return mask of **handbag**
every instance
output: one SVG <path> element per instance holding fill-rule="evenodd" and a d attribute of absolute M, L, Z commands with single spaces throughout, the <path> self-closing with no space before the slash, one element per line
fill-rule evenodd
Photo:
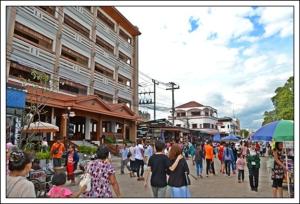
<path fill-rule="evenodd" d="M 87 187 L 85 192 L 89 192 L 91 189 L 91 183 L 92 179 L 90 174 L 89 173 L 85 173 L 80 177 L 81 179 L 80 184 L 79 182 L 80 187 L 83 187 L 85 184 Z"/>
<path fill-rule="evenodd" d="M 191 185 L 191 181 L 188 175 L 188 172 L 183 172 L 185 173 L 185 177 L 186 183 L 187 185 Z"/>

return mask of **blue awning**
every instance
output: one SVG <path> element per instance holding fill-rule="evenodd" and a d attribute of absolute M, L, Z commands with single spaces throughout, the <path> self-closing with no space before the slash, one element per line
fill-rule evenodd
<path fill-rule="evenodd" d="M 21 109 L 25 108 L 26 94 L 27 93 L 23 90 L 15 89 L 16 88 L 7 87 L 6 96 L 6 106 L 9 108 L 21 108 Z"/>

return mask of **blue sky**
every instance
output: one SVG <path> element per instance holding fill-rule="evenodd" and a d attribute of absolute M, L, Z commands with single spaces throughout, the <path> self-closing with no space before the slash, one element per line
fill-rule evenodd
<path fill-rule="evenodd" d="M 120 7 L 119 9 L 133 24 L 138 26 L 142 34 L 139 38 L 139 70 L 162 82 L 168 82 L 172 81 L 180 85 L 180 89 L 175 91 L 175 106 L 194 100 L 202 104 L 211 106 L 217 109 L 219 116 L 233 116 L 233 111 L 240 120 L 242 128 L 247 128 L 255 130 L 261 126 L 264 112 L 273 109 L 271 99 L 276 88 L 283 85 L 289 77 L 293 75 L 293 7 L 165 7 L 140 7 L 136 8 L 130 7 Z M 170 115 L 168 108 L 171 108 L 171 91 L 165 91 L 165 86 L 159 84 L 157 99 L 159 106 L 167 109 L 157 113 L 158 117 L 164 118 Z M 143 86 L 140 91 L 151 90 L 153 86 L 146 77 L 140 76 L 140 82 Z M 152 114 L 153 110 L 143 108 L 147 110 Z M 143 14 L 143 18 L 138 17 Z"/>

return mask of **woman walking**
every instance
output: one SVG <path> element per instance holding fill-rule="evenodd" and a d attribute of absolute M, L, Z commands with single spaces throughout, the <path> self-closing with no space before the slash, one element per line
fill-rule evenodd
<path fill-rule="evenodd" d="M 203 178 L 202 174 L 203 166 L 204 152 L 202 148 L 201 144 L 197 144 L 195 154 L 193 158 L 193 162 L 195 163 L 196 167 L 196 173 L 197 177 Z"/>
<path fill-rule="evenodd" d="M 247 158 L 247 165 L 249 172 L 249 180 L 250 186 L 252 191 L 256 191 L 257 193 L 258 189 L 259 176 L 260 160 L 259 154 L 256 150 L 256 148 L 255 143 L 252 143 L 251 147 L 248 152 Z"/>
<path fill-rule="evenodd" d="M 284 165 L 282 152 L 283 148 L 283 143 L 281 142 L 276 142 L 275 145 L 275 147 L 273 151 L 274 161 L 274 167 L 272 173 L 272 178 L 273 182 L 272 186 L 273 188 L 272 193 L 273 191 L 273 197 L 283 197 L 282 185 L 284 176 L 284 174 L 288 171 L 285 165 Z"/>
<path fill-rule="evenodd" d="M 228 144 L 226 144 L 225 147 L 226 147 L 224 151 L 223 158 L 225 165 L 225 169 L 227 176 L 230 176 L 230 167 L 234 161 L 233 153 L 230 145 Z"/>
<path fill-rule="evenodd" d="M 111 184 L 117 197 L 120 197 L 120 192 L 118 183 L 115 176 L 115 170 L 112 166 L 107 160 L 108 159 L 109 151 L 108 147 L 104 145 L 102 145 L 97 149 L 96 156 L 97 154 L 97 159 L 89 162 L 86 171 L 88 173 L 91 175 L 91 189 L 89 192 L 85 192 L 84 195 L 85 197 L 100 198 L 111 198 L 112 196 L 112 192 L 110 186 Z"/>
<path fill-rule="evenodd" d="M 169 177 L 168 184 L 171 188 L 171 197 L 181 198 L 183 197 L 188 198 L 186 197 L 191 197 L 186 178 L 187 175 L 188 177 L 189 171 L 188 164 L 184 158 L 183 158 L 181 159 L 180 159 L 177 166 L 174 171 L 170 171 L 168 170 Z M 169 156 L 169 160 L 170 158 L 172 165 L 176 160 L 176 159 L 182 152 L 180 148 L 177 144 L 173 144 L 171 150 L 170 148 Z"/>

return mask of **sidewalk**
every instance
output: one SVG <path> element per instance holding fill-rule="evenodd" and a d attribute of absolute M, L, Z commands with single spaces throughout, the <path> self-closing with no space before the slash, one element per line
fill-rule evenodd
<path fill-rule="evenodd" d="M 272 198 L 272 181 L 267 171 L 266 164 L 266 158 L 261 157 L 261 168 L 259 172 L 259 181 L 258 192 L 251 191 L 250 189 L 248 173 L 247 167 L 245 170 L 245 179 L 244 183 L 238 183 L 237 174 L 233 175 L 229 177 L 223 175 L 219 173 L 220 165 L 218 160 L 215 160 L 216 175 L 209 175 L 209 177 L 204 176 L 202 179 L 195 180 L 191 175 L 191 183 L 190 189 L 192 197 L 197 198 Z M 147 188 L 144 187 L 144 181 L 137 181 L 137 177 L 130 178 L 129 173 L 125 167 L 125 174 L 120 175 L 120 158 L 113 156 L 112 159 L 112 164 L 115 168 L 116 172 L 116 177 L 119 184 L 122 197 L 127 198 L 143 198 L 148 197 L 152 198 L 152 193 L 150 184 Z M 192 164 L 191 160 L 187 160 L 191 174 L 195 175 L 195 168 Z M 74 191 L 78 191 L 78 186 L 70 186 L 67 184 L 66 186 L 70 188 Z M 288 199 L 288 194 L 286 189 L 284 189 L 284 197 Z M 169 188 L 167 190 L 167 197 L 170 197 Z M 79 182 L 79 178 L 77 177 L 77 182 Z M 204 171 L 205 169 L 205 163 L 204 165 Z M 150 177 L 149 179 L 149 184 L 150 182 Z"/>

